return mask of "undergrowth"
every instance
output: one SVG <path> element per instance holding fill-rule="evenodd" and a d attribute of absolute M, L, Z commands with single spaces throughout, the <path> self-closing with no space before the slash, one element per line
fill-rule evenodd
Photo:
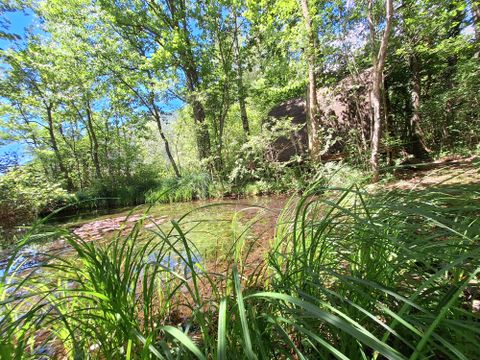
<path fill-rule="evenodd" d="M 19 271 L 21 265 L 11 260 L 2 276 L 0 292 L 1 310 L 0 324 L 1 336 L 0 355 L 5 359 L 38 357 L 40 351 L 51 349 L 53 357 L 115 359 L 284 359 L 288 358 L 303 359 L 472 359 L 477 356 L 480 337 L 479 315 L 473 310 L 473 301 L 478 299 L 480 214 L 478 185 L 460 186 L 444 185 L 425 190 L 370 194 L 355 186 L 347 188 L 330 188 L 314 186 L 301 197 L 290 199 L 278 221 L 275 238 L 265 261 L 266 267 L 248 267 L 249 252 L 256 246 L 245 243 L 244 237 L 233 243 L 222 270 L 198 261 L 198 251 L 190 239 L 191 224 L 186 217 L 173 221 L 168 231 L 156 227 L 142 243 L 138 241 L 141 222 L 125 237 L 119 236 L 107 245 L 100 245 L 77 238 L 64 231 L 56 230 L 74 249 L 74 256 L 51 255 L 33 269 Z M 23 242 L 33 241 L 35 235 L 31 234 Z"/>
<path fill-rule="evenodd" d="M 183 202 L 201 199 L 206 199 L 211 196 L 209 191 L 212 184 L 212 182 L 208 174 L 191 174 L 178 178 L 167 178 L 162 180 L 158 186 L 148 191 L 145 196 L 146 203 L 160 203 Z"/>

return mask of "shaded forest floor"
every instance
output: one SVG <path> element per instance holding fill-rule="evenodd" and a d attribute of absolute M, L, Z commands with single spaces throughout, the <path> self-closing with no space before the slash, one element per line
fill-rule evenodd
<path fill-rule="evenodd" d="M 395 179 L 386 186 L 387 189 L 410 189 L 410 190 L 430 187 L 431 186 L 450 185 L 457 184 L 459 185 L 480 183 L 480 158 L 476 157 L 445 157 L 433 162 L 418 166 L 416 168 L 412 167 L 398 170 L 394 173 Z"/>

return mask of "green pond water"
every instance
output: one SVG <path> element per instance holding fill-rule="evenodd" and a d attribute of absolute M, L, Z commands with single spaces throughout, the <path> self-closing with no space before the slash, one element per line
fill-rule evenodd
<path fill-rule="evenodd" d="M 275 220 L 273 215 L 279 213 L 285 201 L 285 196 L 269 196 L 267 197 L 258 197 L 236 200 L 221 200 L 199 201 L 180 203 L 145 205 L 124 209 L 106 214 L 84 214 L 69 219 L 63 226 L 74 229 L 90 224 L 95 223 L 102 226 L 102 220 L 107 222 L 111 219 L 125 218 L 127 222 L 140 216 L 144 217 L 143 223 L 146 233 L 160 231 L 169 231 L 172 227 L 172 221 L 178 222 L 183 232 L 188 233 L 188 237 L 202 253 L 202 256 L 208 255 L 209 250 L 217 250 L 223 246 L 228 245 L 242 234 L 248 237 L 249 229 L 254 222 L 256 226 L 271 226 Z M 104 234 L 108 237 L 115 234 L 114 232 Z"/>
<path fill-rule="evenodd" d="M 134 239 L 141 243 L 161 234 L 171 232 L 173 227 L 172 222 L 178 223 L 181 230 L 195 247 L 198 258 L 202 260 L 222 260 L 230 253 L 233 247 L 253 241 L 263 233 L 273 230 L 277 217 L 286 201 L 286 196 L 270 196 L 249 198 L 237 200 L 216 200 L 166 204 L 144 205 L 128 208 L 105 211 L 95 211 L 54 219 L 49 226 L 64 228 L 85 240 L 95 242 L 100 246 L 105 245 L 119 236 L 126 237 L 132 231 L 135 224 L 140 230 L 140 235 Z M 41 263 L 44 254 L 54 252 L 63 256 L 69 256 L 73 249 L 63 239 L 51 239 L 28 246 L 19 253 L 15 262 L 21 263 L 27 269 Z M 4 265 L 11 255 L 6 251 L 0 258 L 0 275 Z"/>

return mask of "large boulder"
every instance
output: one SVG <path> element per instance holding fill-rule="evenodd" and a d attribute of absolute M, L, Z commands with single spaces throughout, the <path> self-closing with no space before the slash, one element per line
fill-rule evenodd
<path fill-rule="evenodd" d="M 333 86 L 320 88 L 317 92 L 317 99 L 319 104 L 321 124 L 323 128 L 325 150 L 324 159 L 334 158 L 343 152 L 349 141 L 361 142 L 366 148 L 370 134 L 370 104 L 371 68 L 359 74 L 348 76 Z M 273 121 L 288 117 L 294 125 L 301 125 L 300 129 L 292 132 L 290 136 L 279 137 L 272 145 L 272 152 L 269 156 L 272 160 L 287 161 L 296 155 L 304 156 L 308 148 L 308 134 L 306 124 L 307 113 L 306 111 L 307 105 L 304 98 L 293 98 L 272 108 L 268 115 Z"/>
<path fill-rule="evenodd" d="M 271 146 L 271 149 L 267 155 L 268 159 L 272 161 L 286 162 L 296 155 L 304 155 L 308 149 L 308 135 L 306 125 L 306 101 L 302 98 L 294 98 L 275 106 L 268 114 L 272 122 L 287 118 L 296 129 L 297 130 L 292 131 L 290 136 L 282 136 L 276 139 Z"/>

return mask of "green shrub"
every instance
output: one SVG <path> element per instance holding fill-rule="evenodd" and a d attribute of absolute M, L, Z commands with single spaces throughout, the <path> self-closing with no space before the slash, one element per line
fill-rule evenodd
<path fill-rule="evenodd" d="M 146 193 L 145 199 L 147 203 L 159 203 L 182 202 L 190 201 L 200 199 L 206 199 L 210 197 L 211 183 L 212 183 L 209 174 L 200 173 L 196 174 L 188 174 L 184 175 L 180 178 L 175 177 L 163 179 L 161 180 L 159 185 Z"/>
<path fill-rule="evenodd" d="M 60 207 L 64 206 L 72 201 L 72 197 L 62 188 L 59 183 L 53 183 L 47 180 L 43 174 L 32 167 L 24 166 L 13 168 L 5 174 L 0 176 L 0 237 L 11 240 L 19 226 L 31 224 L 39 215 L 47 214 Z"/>
<path fill-rule="evenodd" d="M 128 177 L 114 178 L 104 178 L 95 182 L 88 187 L 76 193 L 76 198 L 78 202 L 78 207 L 83 208 L 113 208 L 137 205 L 145 203 L 146 195 L 150 189 L 155 188 L 158 184 L 157 174 L 152 169 L 141 169 L 133 175 Z"/>
<path fill-rule="evenodd" d="M 366 183 L 369 179 L 371 175 L 355 167 L 343 162 L 330 162 L 326 163 L 314 164 L 311 171 L 310 179 L 307 183 L 316 183 L 317 185 L 321 182 L 324 186 L 336 188 L 347 188 L 353 185 L 361 185 Z"/>

